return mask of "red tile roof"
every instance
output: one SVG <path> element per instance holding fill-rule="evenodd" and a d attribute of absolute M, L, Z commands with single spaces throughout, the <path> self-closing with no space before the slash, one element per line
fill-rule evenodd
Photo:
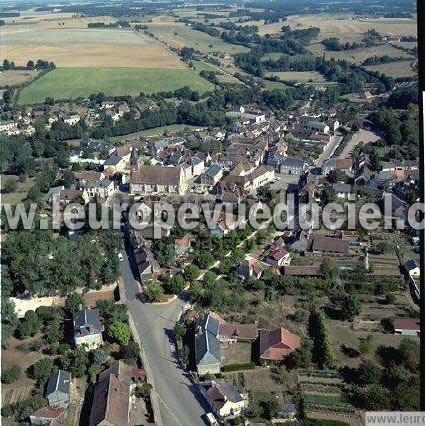
<path fill-rule="evenodd" d="M 260 330 L 260 358 L 275 361 L 279 361 L 284 359 L 293 352 L 300 347 L 301 343 L 300 337 L 281 327 L 273 330 Z"/>
<path fill-rule="evenodd" d="M 408 330 L 415 330 L 420 331 L 420 324 L 419 320 L 411 319 L 398 319 L 393 321 L 393 326 L 395 330 L 401 329 Z"/>

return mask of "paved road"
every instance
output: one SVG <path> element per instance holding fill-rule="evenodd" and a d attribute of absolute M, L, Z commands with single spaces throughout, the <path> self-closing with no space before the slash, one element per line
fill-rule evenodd
<path fill-rule="evenodd" d="M 331 141 L 319 157 L 315 162 L 316 167 L 321 167 L 325 161 L 332 157 L 335 151 L 341 142 L 344 136 L 337 132 L 335 132 L 335 133 L 332 137 Z"/>
<path fill-rule="evenodd" d="M 135 299 L 139 290 L 133 275 L 130 263 L 133 260 L 123 253 L 122 272 L 128 308 L 132 317 L 142 343 L 144 354 L 148 361 L 152 381 L 158 397 L 163 426 L 184 426 L 205 424 L 201 417 L 204 413 L 209 411 L 204 399 L 186 373 L 180 366 L 176 358 L 174 342 L 172 336 L 172 330 L 176 321 L 179 317 L 186 302 L 183 298 L 179 298 L 168 304 L 162 305 L 145 304 Z"/>

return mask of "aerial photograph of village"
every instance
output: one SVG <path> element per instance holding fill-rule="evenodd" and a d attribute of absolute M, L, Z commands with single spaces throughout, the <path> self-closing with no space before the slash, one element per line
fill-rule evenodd
<path fill-rule="evenodd" d="M 414 0 L 113 0 L 4 0 L 0 6 L 1 323 L 1 421 L 2 425 L 101 426 L 303 425 L 334 426 L 385 424 L 368 412 L 420 412 L 420 238 L 419 189 L 420 171 L 417 10 Z"/>

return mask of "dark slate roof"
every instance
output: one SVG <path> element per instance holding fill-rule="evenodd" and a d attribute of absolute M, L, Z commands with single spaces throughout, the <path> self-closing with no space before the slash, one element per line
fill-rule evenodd
<path fill-rule="evenodd" d="M 217 175 L 222 169 L 220 165 L 216 163 L 215 163 L 211 165 L 205 173 L 207 175 L 213 177 Z"/>
<path fill-rule="evenodd" d="M 305 163 L 305 161 L 295 158 L 288 157 L 284 159 L 281 164 L 285 166 L 296 167 L 303 167 Z"/>
<path fill-rule="evenodd" d="M 69 395 L 70 391 L 70 386 L 71 376 L 69 372 L 63 370 L 59 370 L 50 377 L 47 384 L 46 391 L 46 396 L 47 396 L 57 391 L 64 393 Z"/>
<path fill-rule="evenodd" d="M 405 264 L 405 269 L 408 271 L 415 269 L 417 267 L 419 267 L 419 263 L 415 260 L 413 259 L 409 259 Z"/>
<path fill-rule="evenodd" d="M 219 324 L 217 320 L 208 315 L 199 320 L 197 326 L 198 330 L 198 334 L 195 335 L 195 350 L 196 364 L 209 364 L 216 363 L 221 361 L 219 342 L 216 336 L 218 335 Z"/>
<path fill-rule="evenodd" d="M 99 309 L 86 309 L 78 311 L 73 314 L 74 328 L 74 336 L 81 336 L 99 333 L 103 331 L 103 327 L 99 315 Z"/>
<path fill-rule="evenodd" d="M 110 157 L 105 161 L 104 166 L 114 166 L 118 164 L 122 159 L 122 158 L 116 155 L 114 155 Z"/>

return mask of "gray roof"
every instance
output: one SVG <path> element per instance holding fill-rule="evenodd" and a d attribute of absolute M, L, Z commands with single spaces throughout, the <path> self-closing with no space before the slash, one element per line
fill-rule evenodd
<path fill-rule="evenodd" d="M 222 169 L 222 167 L 217 163 L 215 163 L 211 165 L 205 173 L 207 175 L 211 177 L 215 177 Z"/>
<path fill-rule="evenodd" d="M 122 159 L 120 156 L 114 155 L 110 157 L 104 162 L 104 166 L 114 166 L 118 164 Z"/>
<path fill-rule="evenodd" d="M 288 157 L 284 159 L 281 164 L 282 166 L 297 167 L 304 167 L 305 163 L 306 162 L 297 158 L 292 157 Z"/>
<path fill-rule="evenodd" d="M 221 359 L 219 346 L 219 342 L 217 338 L 219 323 L 208 315 L 199 320 L 198 325 L 201 329 L 199 333 L 195 335 L 195 351 L 196 365 L 202 364 L 207 365 L 215 363 L 220 363 Z"/>
<path fill-rule="evenodd" d="M 191 162 L 192 165 L 197 165 L 202 163 L 204 161 L 202 160 L 198 157 L 192 157 Z"/>
<path fill-rule="evenodd" d="M 108 178 L 104 178 L 104 179 L 99 181 L 91 180 L 81 182 L 80 187 L 83 188 L 89 189 L 90 188 L 100 188 L 98 187 L 107 188 L 111 183 L 111 182 Z"/>
<path fill-rule="evenodd" d="M 62 370 L 58 370 L 57 372 L 50 376 L 47 384 L 46 391 L 46 396 L 47 396 L 57 391 L 69 395 L 70 391 L 70 386 L 71 376 L 69 372 Z"/>
<path fill-rule="evenodd" d="M 418 267 L 420 267 L 418 262 L 414 259 L 409 259 L 405 264 L 405 269 L 408 271 L 412 270 Z"/>
<path fill-rule="evenodd" d="M 74 336 L 82 336 L 99 333 L 103 331 L 103 326 L 100 320 L 99 313 L 99 309 L 85 309 L 78 311 L 73 314 L 74 328 Z"/>

